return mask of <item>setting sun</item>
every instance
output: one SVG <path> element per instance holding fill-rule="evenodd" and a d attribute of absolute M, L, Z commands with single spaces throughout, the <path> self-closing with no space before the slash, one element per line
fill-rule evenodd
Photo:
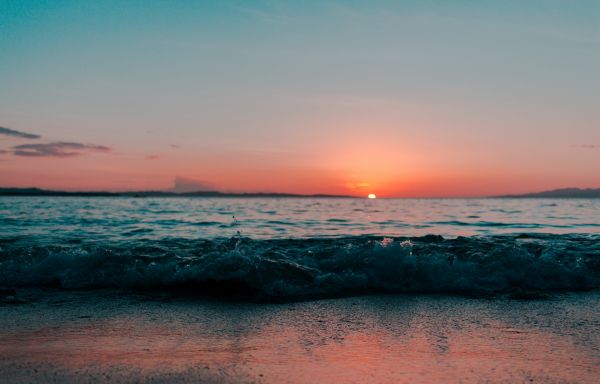
<path fill-rule="evenodd" d="M 376 195 L 372 193 L 368 195 L 368 198 L 371 199 L 375 199 L 376 197 Z"/>

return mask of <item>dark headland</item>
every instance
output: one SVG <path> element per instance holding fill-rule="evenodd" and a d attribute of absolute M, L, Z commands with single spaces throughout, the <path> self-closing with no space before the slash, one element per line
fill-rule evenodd
<path fill-rule="evenodd" d="M 546 191 L 516 195 L 510 195 L 498 196 L 504 198 L 600 198 L 600 188 L 588 188 L 584 189 L 576 188 L 561 188 L 563 189 L 558 189 Z"/>
<path fill-rule="evenodd" d="M 245 198 L 266 197 L 289 198 L 351 198 L 354 196 L 342 195 L 320 194 L 302 194 L 257 192 L 255 193 L 232 193 L 216 191 L 175 192 L 167 191 L 131 191 L 119 192 L 97 191 L 70 191 L 48 190 L 37 188 L 0 188 L 0 196 L 74 196 L 97 197 L 216 197 L 240 197 Z"/>

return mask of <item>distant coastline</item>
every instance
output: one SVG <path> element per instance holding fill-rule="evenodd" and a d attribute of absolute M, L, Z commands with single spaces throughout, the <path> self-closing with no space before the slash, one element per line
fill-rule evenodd
<path fill-rule="evenodd" d="M 126 191 L 120 192 L 98 191 L 72 191 L 50 190 L 32 187 L 30 188 L 0 188 L 0 196 L 68 196 L 75 197 L 79 196 L 84 197 L 137 197 L 141 198 L 148 197 L 200 197 L 223 198 L 317 198 L 362 198 L 357 196 L 347 195 L 325 194 L 302 194 L 286 193 L 264 192 L 244 192 L 236 193 L 216 191 L 201 191 L 185 192 L 163 191 Z M 520 194 L 485 196 L 480 198 L 600 198 L 600 188 L 563 188 L 553 190 Z"/>
<path fill-rule="evenodd" d="M 503 198 L 600 198 L 600 188 L 588 188 L 584 189 L 576 188 L 561 188 L 563 189 L 558 189 L 546 191 L 530 193 L 514 195 L 509 195 L 497 196 Z"/>
<path fill-rule="evenodd" d="M 167 191 L 131 191 L 119 192 L 97 191 L 70 191 L 48 190 L 37 188 L 0 188 L 0 196 L 61 196 L 74 197 L 78 196 L 83 197 L 137 197 L 141 198 L 146 197 L 209 197 L 220 198 L 225 197 L 256 198 L 265 197 L 288 198 L 356 198 L 355 196 L 345 195 L 319 194 L 301 194 L 260 192 L 254 193 L 231 193 L 216 191 L 175 192 Z"/>

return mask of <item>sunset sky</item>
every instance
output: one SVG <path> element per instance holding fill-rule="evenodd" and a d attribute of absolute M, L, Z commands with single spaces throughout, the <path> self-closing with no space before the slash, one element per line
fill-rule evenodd
<path fill-rule="evenodd" d="M 177 185 L 199 189 L 396 196 L 476 196 L 526 192 L 563 187 L 600 187 L 600 1 L 241 1 L 23 1 L 0 0 L 0 186 L 79 190 L 168 190 Z"/>

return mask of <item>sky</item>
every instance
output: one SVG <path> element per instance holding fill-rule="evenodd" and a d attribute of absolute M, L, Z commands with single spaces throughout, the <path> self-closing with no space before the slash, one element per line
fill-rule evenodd
<path fill-rule="evenodd" d="M 396 197 L 479 196 L 527 192 L 566 187 L 600 187 L 600 0 L 457 1 L 128 1 L 0 0 L 0 187 L 36 187 L 66 190 L 145 190 L 194 189 L 257 192 L 326 193 Z"/>

